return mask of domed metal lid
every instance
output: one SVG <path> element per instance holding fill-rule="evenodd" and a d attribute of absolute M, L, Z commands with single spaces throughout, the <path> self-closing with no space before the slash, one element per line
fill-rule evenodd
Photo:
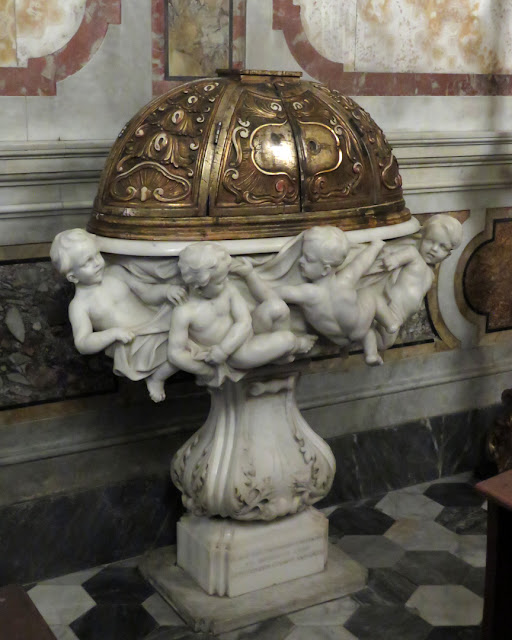
<path fill-rule="evenodd" d="M 184 240 L 254 238 L 293 235 L 314 225 L 331 224 L 346 230 L 361 229 L 403 222 L 411 218 L 403 199 L 398 164 L 383 133 L 366 111 L 349 98 L 319 83 L 302 81 L 300 72 L 242 71 L 219 71 L 219 77 L 197 80 L 177 87 L 152 101 L 131 119 L 119 135 L 106 161 L 88 230 L 96 234 L 116 238 L 151 240 Z"/>

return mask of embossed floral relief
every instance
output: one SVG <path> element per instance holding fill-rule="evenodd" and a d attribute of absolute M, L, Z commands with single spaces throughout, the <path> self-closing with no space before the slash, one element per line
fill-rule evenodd
<path fill-rule="evenodd" d="M 109 196 L 110 203 L 123 202 L 127 204 L 146 203 L 157 206 L 161 203 L 178 203 L 191 204 L 197 196 L 199 181 L 197 173 L 198 160 L 203 152 L 205 140 L 204 131 L 208 129 L 223 85 L 218 82 L 205 81 L 195 86 L 193 90 L 185 89 L 177 94 L 159 103 L 134 132 L 124 147 L 120 150 L 121 158 L 111 167 L 112 179 Z M 128 207 L 126 215 L 131 214 Z"/>
<path fill-rule="evenodd" d="M 299 193 L 298 163 L 296 155 L 292 129 L 281 100 L 273 96 L 254 92 L 246 92 L 236 110 L 238 117 L 232 123 L 230 133 L 231 144 L 222 169 L 222 188 L 219 193 L 216 205 L 223 206 L 244 203 L 251 205 L 260 205 L 293 204 L 298 203 Z"/>

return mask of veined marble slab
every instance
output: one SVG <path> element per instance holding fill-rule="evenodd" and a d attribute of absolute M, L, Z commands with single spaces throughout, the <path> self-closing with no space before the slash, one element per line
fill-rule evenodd
<path fill-rule="evenodd" d="M 211 0 L 205 3 L 199 0 L 175 0 L 168 4 L 168 66 L 169 76 L 193 76 L 214 75 L 216 68 L 229 67 L 230 23 L 230 0 Z"/>
<path fill-rule="evenodd" d="M 38 58 L 57 51 L 70 41 L 78 29 L 84 17 L 86 0 L 46 0 L 42 2 L 34 0 L 0 0 L 0 67 L 26 67 L 30 58 Z"/>
<path fill-rule="evenodd" d="M 296 0 L 293 4 L 301 6 L 301 19 L 305 34 L 315 49 L 330 60 L 344 64 L 344 70 L 364 72 L 466 73 L 485 74 L 491 73 L 508 74 L 512 73 L 512 7 L 510 3 L 487 0 L 392 0 L 385 2 L 378 0 Z"/>

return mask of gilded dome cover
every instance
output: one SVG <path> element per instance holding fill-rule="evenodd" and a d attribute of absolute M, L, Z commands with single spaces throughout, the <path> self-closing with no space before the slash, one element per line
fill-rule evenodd
<path fill-rule="evenodd" d="M 366 111 L 349 98 L 316 82 L 302 81 L 300 72 L 237 71 L 219 71 L 219 77 L 197 80 L 181 85 L 156 98 L 134 116 L 121 132 L 112 149 L 105 165 L 88 230 L 102 236 L 131 239 L 172 240 L 255 238 L 293 235 L 318 223 L 335 225 L 345 230 L 362 229 L 405 222 L 411 216 L 404 203 L 398 164 L 383 133 Z"/>

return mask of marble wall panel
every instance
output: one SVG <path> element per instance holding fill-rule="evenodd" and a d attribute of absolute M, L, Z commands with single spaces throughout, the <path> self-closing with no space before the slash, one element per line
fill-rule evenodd
<path fill-rule="evenodd" d="M 230 24 L 231 0 L 172 0 L 167 3 L 168 37 L 168 77 L 208 76 L 214 75 L 217 68 L 229 68 L 230 56 Z"/>
<path fill-rule="evenodd" d="M 27 139 L 27 127 L 26 98 L 17 96 L 2 96 L 0 99 L 0 128 L 2 141 L 8 142 L 23 141 Z"/>
<path fill-rule="evenodd" d="M 512 266 L 512 207 L 487 209 L 485 217 L 485 229 L 472 238 L 465 248 L 459 260 L 455 282 L 456 301 L 461 312 L 477 329 L 479 344 L 503 343 L 512 339 L 512 299 L 510 293 L 512 284 L 511 280 Z"/>
<path fill-rule="evenodd" d="M 16 21 L 15 4 L 14 0 L 0 0 L 0 67 L 6 67 L 17 66 L 16 31 Z"/>
<path fill-rule="evenodd" d="M 180 79 L 208 75 L 215 75 L 216 68 L 245 68 L 246 48 L 247 0 L 158 0 L 151 0 L 152 40 L 153 95 L 160 95 L 180 83 Z"/>
<path fill-rule="evenodd" d="M 49 97 L 27 96 L 28 140 L 103 140 L 112 142 L 127 121 L 151 99 L 151 16 L 149 3 L 123 3 L 122 24 L 109 29 L 103 39 L 95 38 L 97 49 L 80 71 L 70 75 L 59 82 L 57 95 Z M 75 42 L 75 37 L 68 46 Z"/>
<path fill-rule="evenodd" d="M 497 412 L 497 406 L 488 408 L 456 413 L 429 419 L 420 420 L 386 429 L 372 430 L 356 434 L 349 434 L 328 440 L 336 458 L 337 470 L 332 490 L 322 503 L 323 505 L 375 496 L 392 490 L 466 471 L 479 471 L 491 468 L 485 449 L 485 436 Z"/>
<path fill-rule="evenodd" d="M 57 463 L 45 461 L 45 474 L 37 470 L 40 462 L 22 466 L 17 476 L 20 484 L 32 483 L 35 493 L 14 502 L 3 502 L 0 506 L 0 538 L 3 544 L 3 552 L 0 556 L 0 585 L 10 582 L 26 583 L 137 555 L 149 549 L 175 542 L 175 526 L 183 511 L 178 491 L 171 484 L 165 454 L 159 455 L 158 465 L 144 457 L 155 452 L 137 444 L 132 445 L 131 460 L 138 470 L 136 475 L 112 482 L 109 476 L 110 468 L 102 479 L 99 464 L 89 466 L 97 472 L 87 474 L 87 466 L 77 461 L 77 454 L 57 459 L 60 465 L 68 467 L 68 475 L 73 476 L 73 469 L 80 468 L 77 474 L 85 484 L 79 489 L 65 487 L 55 481 Z M 337 471 L 332 491 L 318 506 L 373 497 L 393 489 L 397 489 L 476 468 L 482 463 L 482 439 L 497 410 L 493 407 L 485 410 L 464 412 L 448 415 L 431 420 L 422 420 L 358 434 L 349 434 L 328 440 L 336 457 Z M 169 457 L 176 448 L 168 439 L 163 448 Z M 127 465 L 126 454 L 121 463 L 112 461 L 112 468 Z M 181 435 L 176 433 L 175 440 L 181 444 Z M 80 454 L 85 459 L 90 459 L 90 454 Z"/>
<path fill-rule="evenodd" d="M 320 54 L 330 60 L 344 64 L 344 71 L 354 71 L 356 62 L 356 30 L 358 11 L 358 0 L 298 0 L 295 4 L 301 6 L 301 20 L 305 34 L 312 45 Z"/>
<path fill-rule="evenodd" d="M 473 0 L 351 0 L 327 0 L 321 3 L 316 0 L 273 0 L 272 28 L 283 33 L 290 53 L 309 76 L 326 83 L 348 95 L 509 95 L 512 91 L 512 33 L 510 17 L 512 13 L 511 3 Z M 284 69 L 277 54 L 275 68 Z M 262 60 L 269 53 L 265 48 L 260 48 Z M 248 44 L 252 39 L 251 28 L 248 33 Z M 253 5 L 259 0 L 248 0 Z"/>
<path fill-rule="evenodd" d="M 26 67 L 29 58 L 38 58 L 52 53 L 60 49 L 70 41 L 77 31 L 84 16 L 86 0 L 47 0 L 43 3 L 37 0 L 15 0 L 16 10 L 16 28 L 17 66 Z"/>
<path fill-rule="evenodd" d="M 359 0 L 357 11 L 355 70 L 363 72 L 435 73 L 508 74 L 512 73 L 512 7 L 510 3 L 492 0 L 393 0 Z"/>
<path fill-rule="evenodd" d="M 486 316 L 486 331 L 490 332 L 508 330 L 512 329 L 512 298 L 511 294 L 512 284 L 512 220 L 508 219 L 494 220 L 492 240 L 481 244 L 471 256 L 466 266 L 464 276 L 464 291 L 467 302 L 475 312 Z"/>
<path fill-rule="evenodd" d="M 76 352 L 67 315 L 67 307 L 72 296 L 72 287 L 58 277 L 49 261 L 29 261 L 18 263 L 0 263 L 0 409 L 93 394 L 115 391 L 117 383 L 111 369 L 111 362 L 103 354 L 85 357 Z"/>
<path fill-rule="evenodd" d="M 11 96 L 31 96 L 55 95 L 57 82 L 75 73 L 85 65 L 97 51 L 106 33 L 109 24 L 119 23 L 121 19 L 120 12 L 121 0 L 39 0 L 14 0 L 16 22 L 15 29 L 16 60 L 10 65 L 0 65 L 0 94 Z"/>
<path fill-rule="evenodd" d="M 84 491 L 51 496 L 6 506 L 0 508 L 0 538 L 4 547 L 0 559 L 0 584 L 23 583 L 51 577 L 97 565 L 138 555 L 149 549 L 175 543 L 175 525 L 182 512 L 179 496 L 167 477 L 150 476 L 134 479 L 122 484 L 95 488 Z"/>

